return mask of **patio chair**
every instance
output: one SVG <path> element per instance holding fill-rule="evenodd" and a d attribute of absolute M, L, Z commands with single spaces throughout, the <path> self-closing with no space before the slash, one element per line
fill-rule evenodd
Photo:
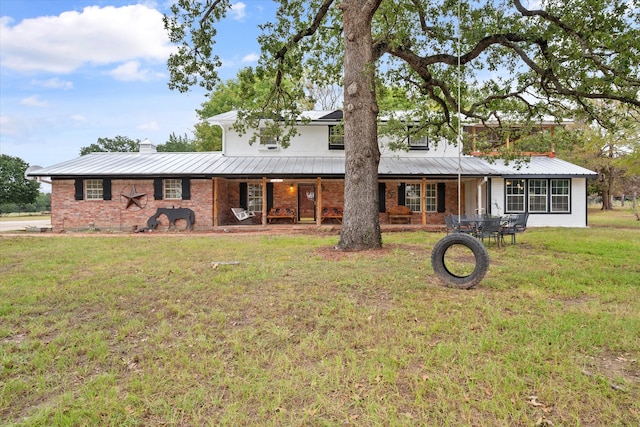
<path fill-rule="evenodd" d="M 502 241 L 504 242 L 504 235 L 510 235 L 511 237 L 512 244 L 516 244 L 516 234 L 523 232 L 526 230 L 529 214 L 530 213 L 525 213 L 521 214 L 513 214 L 508 216 L 503 219 L 502 227 L 500 232 Z"/>
<path fill-rule="evenodd" d="M 501 218 L 485 218 L 479 222 L 477 233 L 477 237 L 484 242 L 484 238 L 487 237 L 490 244 L 492 237 L 498 246 L 500 246 L 501 232 Z"/>
<path fill-rule="evenodd" d="M 231 208 L 232 211 L 234 215 L 238 220 L 238 221 L 242 221 L 252 217 L 256 217 L 254 212 L 247 211 L 246 209 L 242 208 Z"/>

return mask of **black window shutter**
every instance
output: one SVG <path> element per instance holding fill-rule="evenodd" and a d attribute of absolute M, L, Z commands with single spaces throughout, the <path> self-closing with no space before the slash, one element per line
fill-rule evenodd
<path fill-rule="evenodd" d="M 401 183 L 398 188 L 398 205 L 403 206 L 405 205 L 406 201 L 405 187 L 405 183 Z"/>
<path fill-rule="evenodd" d="M 163 180 L 160 178 L 155 178 L 154 181 L 154 200 L 162 200 L 163 198 Z"/>
<path fill-rule="evenodd" d="M 444 213 L 445 211 L 445 183 L 441 182 L 437 184 L 437 212 L 440 213 Z"/>
<path fill-rule="evenodd" d="M 182 180 L 182 200 L 190 200 L 191 198 L 191 190 L 190 179 L 186 178 Z"/>
<path fill-rule="evenodd" d="M 83 179 L 79 178 L 75 179 L 75 200 L 83 200 L 84 196 L 84 183 Z"/>
<path fill-rule="evenodd" d="M 112 188 L 111 179 L 107 178 L 106 178 L 102 180 L 103 192 L 103 200 L 112 200 Z"/>
<path fill-rule="evenodd" d="M 271 209 L 273 207 L 274 197 L 274 184 L 269 182 L 268 184 L 267 182 L 267 211 Z"/>
<path fill-rule="evenodd" d="M 384 182 L 379 182 L 378 185 L 379 208 L 379 212 L 385 212 L 386 210 L 386 186 Z"/>
<path fill-rule="evenodd" d="M 239 185 L 239 199 L 240 207 L 246 210 L 248 206 L 248 187 L 246 182 L 241 182 Z"/>

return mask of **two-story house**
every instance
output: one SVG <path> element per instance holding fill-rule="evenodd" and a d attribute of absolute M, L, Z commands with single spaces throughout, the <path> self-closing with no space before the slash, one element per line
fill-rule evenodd
<path fill-rule="evenodd" d="M 48 177 L 52 183 L 51 205 L 53 230 L 95 228 L 128 230 L 145 227 L 159 208 L 188 208 L 195 213 L 195 229 L 204 230 L 233 225 L 267 225 L 272 223 L 311 224 L 340 223 L 340 214 L 344 201 L 344 141 L 341 129 L 342 111 L 311 111 L 304 114 L 310 120 L 298 124 L 298 134 L 284 150 L 278 143 L 278 138 L 261 129 L 255 129 L 257 141 L 250 145 L 251 134 L 240 135 L 231 128 L 238 115 L 234 111 L 211 117 L 209 122 L 223 129 L 223 148 L 221 152 L 172 153 L 158 152 L 150 141 L 143 141 L 138 153 L 95 153 L 30 172 L 30 177 Z M 529 226 L 559 226 L 584 227 L 587 223 L 587 179 L 596 175 L 591 171 L 551 156 L 533 156 L 527 165 L 521 168 L 499 162 L 488 162 L 479 157 L 459 155 L 457 145 L 423 139 L 408 140 L 408 150 L 390 151 L 386 138 L 380 137 L 381 158 L 379 169 L 379 210 L 381 225 L 390 222 L 389 211 L 399 204 L 411 210 L 407 222 L 416 226 L 444 225 L 444 215 L 451 213 L 485 213 L 498 214 L 529 212 Z M 239 220 L 231 208 L 243 208 L 252 216 Z M 166 217 L 156 217 L 162 226 L 167 224 Z"/>

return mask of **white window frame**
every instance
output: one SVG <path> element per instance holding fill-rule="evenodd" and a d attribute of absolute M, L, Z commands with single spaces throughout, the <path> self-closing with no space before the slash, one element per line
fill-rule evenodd
<path fill-rule="evenodd" d="M 551 192 L 550 208 L 549 212 L 554 213 L 571 213 L 571 180 L 567 178 L 563 178 L 561 179 L 551 179 L 549 185 L 551 189 L 550 194 Z M 561 182 L 564 184 L 559 187 L 557 184 Z M 555 207 L 562 206 L 559 210 Z"/>
<path fill-rule="evenodd" d="M 505 179 L 505 211 L 512 213 L 524 213 L 526 209 L 526 186 L 527 184 L 525 179 Z M 522 209 L 519 209 L 520 205 Z"/>
<path fill-rule="evenodd" d="M 532 213 L 545 213 L 549 211 L 548 194 L 549 181 L 546 179 L 529 179 L 527 184 L 528 186 L 528 210 Z"/>
<path fill-rule="evenodd" d="M 163 179 L 163 200 L 182 200 L 182 179 Z"/>
<path fill-rule="evenodd" d="M 437 212 L 437 183 L 426 183 L 425 190 L 425 212 Z"/>
<path fill-rule="evenodd" d="M 253 183 L 247 183 L 247 211 L 254 212 L 262 212 L 263 206 L 263 187 L 261 184 Z"/>
<path fill-rule="evenodd" d="M 405 183 L 405 206 L 409 207 L 412 212 L 422 212 L 421 205 L 421 183 Z"/>
<path fill-rule="evenodd" d="M 104 195 L 103 184 L 103 179 L 86 179 L 84 182 L 84 199 L 90 201 L 103 200 Z"/>

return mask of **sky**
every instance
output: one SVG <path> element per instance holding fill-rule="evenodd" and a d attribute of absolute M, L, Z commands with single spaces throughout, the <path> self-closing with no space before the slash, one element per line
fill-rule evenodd
<path fill-rule="evenodd" d="M 0 0 L 0 153 L 20 158 L 30 165 L 48 166 L 78 157 L 81 148 L 97 142 L 98 138 L 112 138 L 118 135 L 140 140 L 149 139 L 157 145 L 165 143 L 171 133 L 191 136 L 194 125 L 198 121 L 196 111 L 206 99 L 204 89 L 196 88 L 187 93 L 169 90 L 168 85 L 167 57 L 174 50 L 163 27 L 162 15 L 169 12 L 171 0 L 146 1 L 126 0 Z M 260 52 L 257 40 L 259 33 L 258 25 L 273 16 L 274 4 L 266 0 L 232 0 L 233 9 L 218 27 L 219 32 L 214 50 L 223 61 L 218 75 L 223 79 L 234 78 L 241 67 L 256 65 Z"/>

